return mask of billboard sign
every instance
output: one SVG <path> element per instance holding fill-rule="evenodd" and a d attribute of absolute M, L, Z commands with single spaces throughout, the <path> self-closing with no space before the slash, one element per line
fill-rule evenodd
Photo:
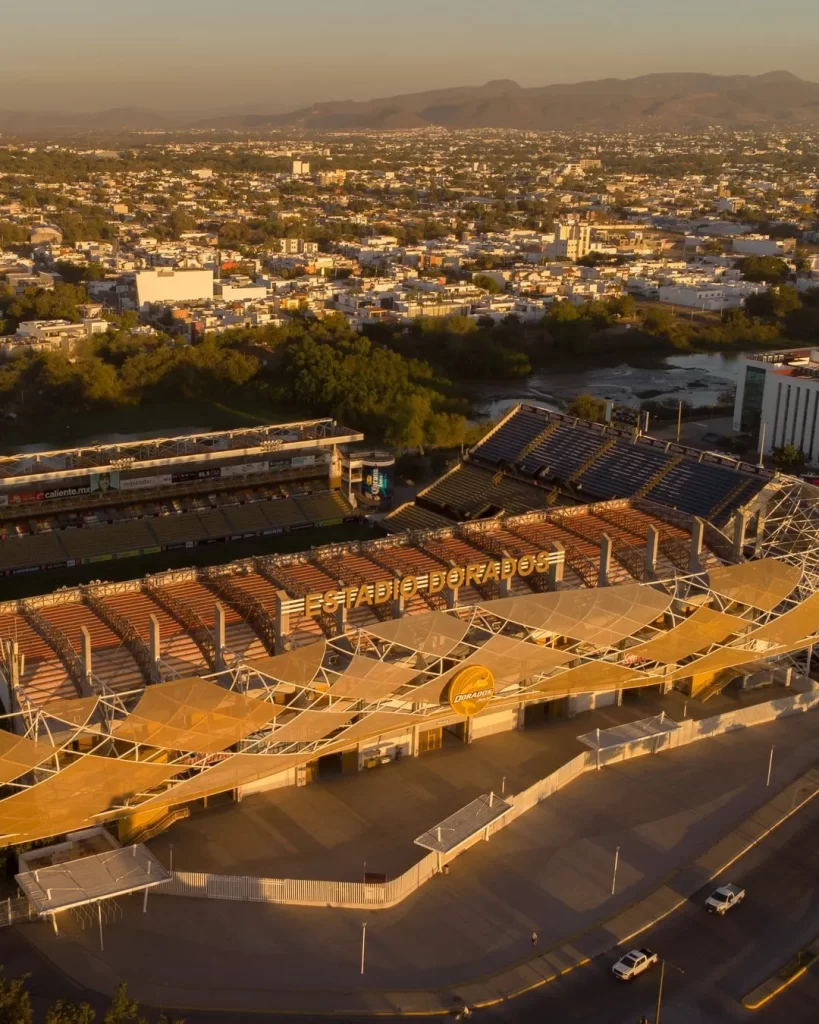
<path fill-rule="evenodd" d="M 363 495 L 374 501 L 384 501 L 390 496 L 391 490 L 388 468 L 365 464 L 362 468 L 362 491 Z"/>
<path fill-rule="evenodd" d="M 171 474 L 171 483 L 182 483 L 219 477 L 221 472 L 219 467 L 205 469 L 179 472 Z"/>
<path fill-rule="evenodd" d="M 220 472 L 221 478 L 227 478 L 243 476 L 268 472 L 269 463 L 266 461 L 261 462 L 243 463 L 222 466 Z"/>
<path fill-rule="evenodd" d="M 139 490 L 146 490 L 169 485 L 173 482 L 171 474 L 160 474 L 160 475 L 125 478 L 120 478 L 119 487 L 120 491 Z"/>
<path fill-rule="evenodd" d="M 94 494 L 101 494 L 103 495 L 109 491 L 118 491 L 120 488 L 120 475 L 119 471 L 110 471 L 106 472 L 92 473 L 90 476 L 90 492 Z"/>
<path fill-rule="evenodd" d="M 80 496 L 89 494 L 91 491 L 90 479 L 88 477 L 77 480 L 76 486 L 64 487 L 54 489 L 46 491 L 42 495 L 45 500 L 66 498 Z M 41 495 L 37 495 L 38 500 Z"/>

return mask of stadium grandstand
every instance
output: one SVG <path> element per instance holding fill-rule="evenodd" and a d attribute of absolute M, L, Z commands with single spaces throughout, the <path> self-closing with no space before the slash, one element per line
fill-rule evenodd
<path fill-rule="evenodd" d="M 397 533 L 423 522 L 450 521 L 462 522 L 508 512 L 630 497 L 643 498 L 679 511 L 704 518 L 718 526 L 727 523 L 738 510 L 752 506 L 774 475 L 771 471 L 723 456 L 652 438 L 623 426 L 591 423 L 534 406 L 520 405 L 514 409 L 469 452 L 464 461 L 429 487 L 419 493 L 414 504 L 399 507 L 385 519 L 384 527 Z"/>
<path fill-rule="evenodd" d="M 362 474 L 362 457 L 351 454 L 350 446 L 362 441 L 364 435 L 326 419 L 247 429 L 187 435 L 4 457 L 0 458 L 0 575 L 74 566 L 336 523 L 356 519 L 354 486 L 373 476 L 371 468 Z M 368 453 L 366 459 L 387 468 L 392 461 L 381 453 Z M 367 493 L 368 509 L 377 500 Z"/>
<path fill-rule="evenodd" d="M 220 792 L 246 793 L 300 782 L 321 760 L 346 755 L 359 767 L 372 758 L 416 753 L 440 745 L 443 728 L 470 739 L 520 727 L 533 709 L 566 714 L 621 701 L 625 691 L 664 693 L 674 687 L 703 700 L 735 678 L 808 662 L 819 633 L 819 513 L 816 489 L 790 478 L 767 478 L 719 466 L 731 475 L 732 485 L 686 493 L 678 503 L 718 506 L 718 525 L 688 509 L 666 507 L 646 495 L 520 511 L 460 523 L 420 520 L 411 532 L 311 549 L 304 553 L 254 557 L 211 568 L 167 572 L 128 582 L 91 585 L 0 605 L 0 692 L 7 711 L 0 741 L 0 841 L 11 846 L 110 822 L 126 840 L 171 821 L 176 808 Z M 500 467 L 527 466 L 505 474 L 512 485 L 550 494 L 558 475 L 543 432 L 561 433 L 570 449 L 575 430 L 622 456 L 633 447 L 640 457 L 652 447 L 538 412 L 519 421 L 517 410 L 471 454 L 465 468 L 497 475 Z M 598 451 L 590 445 L 564 457 L 561 487 Z M 744 500 L 745 484 L 754 478 L 757 500 L 752 512 Z M 741 497 L 729 521 L 723 501 L 735 491 Z"/>

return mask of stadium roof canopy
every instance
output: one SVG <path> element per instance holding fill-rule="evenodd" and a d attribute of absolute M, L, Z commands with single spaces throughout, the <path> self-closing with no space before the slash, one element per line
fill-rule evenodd
<path fill-rule="evenodd" d="M 767 534 L 762 534 L 761 559 L 741 562 L 742 545 L 713 527 L 636 498 L 592 506 L 543 511 L 405 537 L 391 537 L 224 566 L 216 582 L 194 570 L 94 590 L 93 600 L 118 608 L 117 628 L 143 629 L 149 614 L 180 615 L 178 631 L 193 651 L 209 627 L 220 580 L 229 580 L 224 600 L 267 618 L 275 643 L 231 648 L 219 667 L 190 669 L 181 679 L 116 689 L 116 672 L 91 679 L 94 695 L 24 704 L 25 686 L 12 679 L 23 708 L 7 722 L 17 735 L 0 742 L 0 779 L 16 791 L 0 801 L 0 844 L 18 844 L 244 786 L 330 754 L 459 720 L 447 696 L 450 682 L 464 667 L 481 667 L 494 676 L 486 713 L 568 695 L 653 686 L 684 678 L 699 686 L 706 673 L 757 663 L 808 647 L 819 640 L 819 581 L 814 547 L 784 551 L 794 521 L 774 526 L 775 552 L 766 551 Z M 7 636 L 46 646 L 39 634 L 25 635 L 31 615 L 51 616 L 73 637 L 70 613 L 92 624 L 88 593 L 78 590 L 4 607 Z M 253 620 L 235 612 L 236 629 L 249 636 Z M 386 579 L 388 601 L 376 601 Z M 265 658 L 263 649 L 285 651 Z"/>
<path fill-rule="evenodd" d="M 278 705 L 226 689 L 201 678 L 192 678 L 159 683 L 147 688 L 133 712 L 115 726 L 113 733 L 117 738 L 155 747 L 207 754 L 221 751 L 271 722 L 284 709 Z"/>
<path fill-rule="evenodd" d="M 144 468 L 231 456 L 263 454 L 271 452 L 332 445 L 363 440 L 364 435 L 331 419 L 318 419 L 216 432 L 181 435 L 104 445 L 95 445 L 42 452 L 0 456 L 0 486 L 9 486 L 29 478 L 44 479 L 79 475 L 90 470 L 105 471 Z"/>

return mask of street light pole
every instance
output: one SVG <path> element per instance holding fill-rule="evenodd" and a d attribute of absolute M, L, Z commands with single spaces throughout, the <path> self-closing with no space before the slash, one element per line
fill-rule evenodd
<path fill-rule="evenodd" d="M 661 966 L 656 1010 L 655 1017 L 655 1024 L 660 1024 L 661 1009 L 663 990 L 665 967 L 665 960 L 661 959 Z"/>
<path fill-rule="evenodd" d="M 660 959 L 660 966 L 661 964 L 658 992 L 655 1020 L 654 1024 L 660 1024 L 661 1011 L 666 961 L 665 959 Z M 685 973 L 682 969 L 671 963 L 670 965 L 681 974 Z"/>
<path fill-rule="evenodd" d="M 367 922 L 362 922 L 361 956 L 360 971 L 361 975 L 364 975 L 365 963 L 365 954 L 366 932 Z"/>
<path fill-rule="evenodd" d="M 775 746 L 773 744 L 770 750 L 768 766 L 766 783 L 766 787 L 770 786 L 773 759 Z"/>
<path fill-rule="evenodd" d="M 613 896 L 615 893 L 617 872 L 619 860 L 619 855 L 620 847 L 617 845 L 615 854 L 611 892 Z"/>

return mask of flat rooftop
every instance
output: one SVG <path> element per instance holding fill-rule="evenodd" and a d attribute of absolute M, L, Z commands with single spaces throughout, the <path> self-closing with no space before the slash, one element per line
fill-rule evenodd
<path fill-rule="evenodd" d="M 803 348 L 747 354 L 745 358 L 767 364 L 773 369 L 794 376 L 819 376 L 819 348 Z"/>
<path fill-rule="evenodd" d="M 124 470 L 212 458 L 220 455 L 252 455 L 302 447 L 320 447 L 327 444 L 350 443 L 363 440 L 363 434 L 327 418 L 206 433 L 184 434 L 112 444 L 91 445 L 67 449 L 0 456 L 0 486 L 7 486 L 23 481 L 28 477 L 41 477 L 48 474 L 63 476 L 90 470 Z"/>

